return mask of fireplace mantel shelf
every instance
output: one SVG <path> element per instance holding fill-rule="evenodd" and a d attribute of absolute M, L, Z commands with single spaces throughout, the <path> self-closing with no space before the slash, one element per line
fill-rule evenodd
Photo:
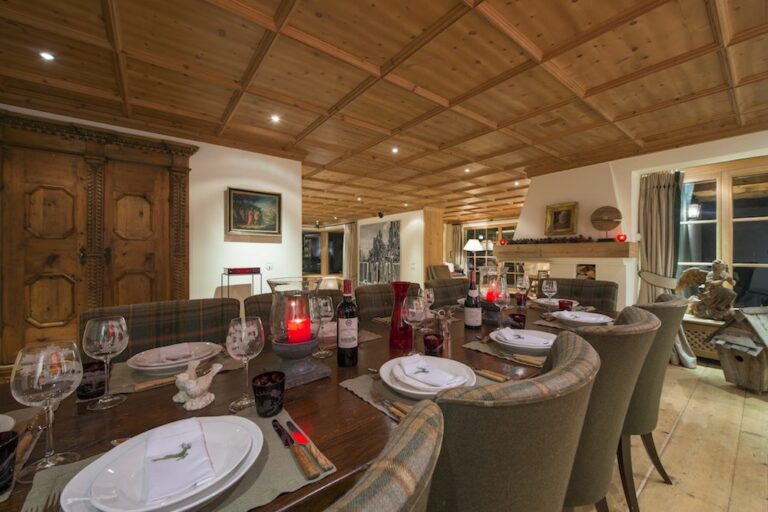
<path fill-rule="evenodd" d="M 562 243 L 498 245 L 494 246 L 494 255 L 500 262 L 505 261 L 546 260 L 556 258 L 638 258 L 639 244 L 635 242 L 586 242 L 584 243 Z"/>

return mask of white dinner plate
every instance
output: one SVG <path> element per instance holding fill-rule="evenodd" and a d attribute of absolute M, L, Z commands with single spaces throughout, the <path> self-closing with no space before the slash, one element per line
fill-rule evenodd
<path fill-rule="evenodd" d="M 392 374 L 394 365 L 399 365 L 399 357 L 385 362 L 378 371 L 382 381 L 396 392 L 408 397 L 419 400 L 433 398 L 439 392 L 449 388 L 445 388 L 433 391 L 423 391 L 412 388 L 395 379 Z M 474 386 L 476 383 L 476 377 L 472 369 L 464 364 L 454 360 L 430 356 L 421 356 L 425 359 L 432 365 L 452 374 L 462 376 L 466 376 L 466 380 L 461 386 Z"/>
<path fill-rule="evenodd" d="M 145 351 L 132 357 L 127 361 L 127 365 L 131 368 L 138 371 L 152 375 L 169 375 L 183 371 L 187 368 L 188 363 L 194 359 L 202 363 L 218 355 L 222 350 L 222 346 L 218 344 L 205 342 L 200 342 L 200 344 L 207 345 L 209 350 L 203 354 L 200 358 L 174 362 L 163 365 L 155 366 L 145 366 L 137 363 L 135 359 L 145 353 Z M 190 343 L 190 345 L 197 345 L 197 343 Z M 198 351 L 197 354 L 202 353 Z"/>
<path fill-rule="evenodd" d="M 207 342 L 189 342 L 153 348 L 134 355 L 131 359 L 136 366 L 145 367 L 159 367 L 184 363 L 209 356 L 215 349 L 219 345 Z M 183 350 L 185 344 L 189 352 L 187 356 L 173 357 L 175 352 L 177 353 Z"/>
<path fill-rule="evenodd" d="M 503 348 L 512 350 L 516 353 L 537 356 L 546 356 L 550 352 L 552 344 L 557 336 L 551 333 L 533 330 L 513 329 L 509 329 L 520 338 L 510 341 L 508 341 L 500 335 L 500 329 L 489 333 L 489 337 Z"/>
<path fill-rule="evenodd" d="M 612 317 L 596 313 L 564 311 L 557 311 L 552 313 L 552 316 L 564 324 L 571 326 L 592 326 L 607 325 L 613 321 Z"/>
<path fill-rule="evenodd" d="M 210 487 L 225 477 L 236 468 L 247 454 L 251 446 L 252 440 L 247 434 L 242 424 L 214 418 L 214 421 L 200 421 L 215 478 L 209 482 L 176 494 L 165 499 L 156 501 L 149 505 L 145 503 L 145 477 L 144 468 L 147 437 L 124 450 L 119 450 L 120 445 L 107 453 L 108 463 L 94 481 L 91 487 L 91 501 L 99 509 L 106 512 L 146 512 L 181 501 Z"/>
<path fill-rule="evenodd" d="M 256 460 L 263 447 L 263 434 L 257 425 L 248 419 L 235 416 L 225 416 L 221 417 L 205 417 L 199 418 L 202 425 L 214 421 L 226 421 L 243 427 L 245 434 L 251 438 L 251 447 L 244 459 L 237 467 L 222 479 L 204 490 L 175 503 L 154 509 L 155 512 L 162 512 L 185 511 L 199 506 L 215 498 L 240 480 L 251 467 Z M 128 440 L 100 457 L 80 471 L 66 486 L 61 495 L 60 504 L 64 512 L 96 512 L 100 510 L 92 504 L 90 499 L 91 487 L 96 478 L 107 468 L 113 459 L 107 455 L 122 447 L 127 451 L 138 444 L 143 444 L 146 440 L 147 431 Z"/>
<path fill-rule="evenodd" d="M 559 308 L 559 300 L 567 300 L 571 302 L 573 307 L 578 306 L 579 302 L 575 300 L 571 299 L 547 298 L 536 298 L 531 300 L 532 302 L 550 308 Z"/>

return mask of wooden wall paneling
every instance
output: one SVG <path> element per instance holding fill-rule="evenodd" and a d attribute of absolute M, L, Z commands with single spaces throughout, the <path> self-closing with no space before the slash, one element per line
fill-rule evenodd
<path fill-rule="evenodd" d="M 182 159 L 179 165 L 175 165 L 170 168 L 169 221 L 171 265 L 171 298 L 179 300 L 189 298 L 189 281 L 188 277 L 189 267 L 189 206 L 188 202 L 189 194 L 189 167 L 186 167 L 186 159 Z"/>
<path fill-rule="evenodd" d="M 443 260 L 444 249 L 443 245 L 444 241 L 443 233 L 444 225 L 443 212 L 442 208 L 428 207 L 423 208 L 424 222 L 424 255 L 425 275 L 426 277 L 426 267 L 433 265 L 437 265 L 442 264 Z"/>

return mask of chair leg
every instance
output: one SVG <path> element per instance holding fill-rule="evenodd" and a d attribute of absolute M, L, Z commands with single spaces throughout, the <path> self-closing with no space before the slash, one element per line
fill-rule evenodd
<path fill-rule="evenodd" d="M 609 512 L 609 508 L 608 506 L 606 497 L 603 497 L 602 499 L 595 503 L 595 508 L 597 512 Z"/>
<path fill-rule="evenodd" d="M 665 470 L 657 452 L 653 438 L 652 433 L 641 434 L 641 438 L 647 453 L 653 464 L 665 483 L 672 485 L 673 482 Z"/>
<path fill-rule="evenodd" d="M 619 470 L 626 501 L 629 507 L 630 512 L 639 512 L 639 507 L 634 482 L 631 453 L 631 436 L 623 434 L 620 438 L 617 454 Z"/>

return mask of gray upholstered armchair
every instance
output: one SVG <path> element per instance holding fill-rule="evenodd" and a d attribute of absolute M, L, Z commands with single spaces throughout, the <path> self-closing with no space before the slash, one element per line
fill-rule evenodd
<path fill-rule="evenodd" d="M 425 289 L 434 289 L 435 299 L 433 306 L 434 308 L 453 305 L 457 305 L 457 299 L 466 297 L 469 285 L 468 279 L 464 278 L 449 278 L 447 279 L 434 279 L 425 282 Z"/>
<path fill-rule="evenodd" d="M 583 306 L 590 306 L 602 311 L 615 311 L 617 307 L 618 288 L 618 284 L 614 282 L 608 281 L 585 279 L 565 278 L 550 278 L 557 282 L 557 297 L 577 300 Z M 539 288 L 539 298 L 544 296 Z"/>

